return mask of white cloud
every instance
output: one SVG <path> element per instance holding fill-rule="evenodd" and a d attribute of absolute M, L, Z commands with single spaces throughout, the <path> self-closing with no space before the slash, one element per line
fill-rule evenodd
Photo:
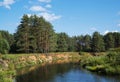
<path fill-rule="evenodd" d="M 54 13 L 50 13 L 44 12 L 45 13 L 40 13 L 40 16 L 42 16 L 48 21 L 53 21 L 61 18 L 61 16 L 59 15 L 55 15 Z"/>
<path fill-rule="evenodd" d="M 109 30 L 107 30 L 103 33 L 105 34 L 109 33 Z"/>
<path fill-rule="evenodd" d="M 0 6 L 3 6 L 8 9 L 11 9 L 10 5 L 11 5 L 16 2 L 13 0 L 5 0 L 2 2 L 0 2 Z"/>
<path fill-rule="evenodd" d="M 29 9 L 32 11 L 37 11 L 35 12 L 40 11 L 46 11 L 46 9 L 41 6 L 33 6 Z"/>
<path fill-rule="evenodd" d="M 32 6 L 29 10 L 36 12 L 37 12 L 38 17 L 39 16 L 43 16 L 47 21 L 53 22 L 52 21 L 62 18 L 60 17 L 62 16 L 54 14 L 51 10 L 50 12 L 49 9 L 53 7 L 51 6 L 53 5 L 49 4 L 52 0 L 37 0 L 40 2 L 44 2 L 40 4 L 42 5 L 46 5 L 44 7 L 42 6 L 38 6 L 40 5 L 36 6 L 36 5 Z M 32 16 L 30 14 L 27 15 Z"/>
<path fill-rule="evenodd" d="M 43 12 L 38 14 L 36 15 L 40 17 L 43 16 L 47 21 L 51 22 L 61 18 L 63 16 L 57 15 L 56 15 L 53 13 L 52 13 Z M 27 14 L 29 17 L 35 14 Z"/>
<path fill-rule="evenodd" d="M 116 29 L 115 31 L 111 31 L 114 32 L 118 32 Z"/>
<path fill-rule="evenodd" d="M 32 14 L 28 14 L 27 13 L 28 17 L 32 16 Z"/>
<path fill-rule="evenodd" d="M 51 0 L 38 0 L 38 1 L 47 3 L 51 2 Z"/>
<path fill-rule="evenodd" d="M 106 34 L 110 32 L 113 32 L 111 33 L 115 32 L 119 32 L 117 30 L 111 31 L 107 30 L 103 33 Z"/>
<path fill-rule="evenodd" d="M 52 8 L 53 7 L 49 4 L 48 4 L 44 7 L 48 8 Z"/>

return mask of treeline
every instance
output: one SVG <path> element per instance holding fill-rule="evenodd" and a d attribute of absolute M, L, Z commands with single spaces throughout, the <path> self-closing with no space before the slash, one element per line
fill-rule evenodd
<path fill-rule="evenodd" d="M 98 32 L 94 32 L 92 36 L 88 35 L 82 36 L 84 35 L 79 36 L 75 36 L 71 37 L 65 33 L 64 32 L 60 33 L 56 33 L 54 29 L 53 28 L 52 24 L 44 19 L 43 17 L 39 17 L 35 15 L 29 17 L 28 15 L 24 15 L 22 18 L 20 23 L 18 27 L 17 26 L 17 31 L 13 35 L 6 31 L 0 31 L 0 53 L 4 53 L 3 54 L 10 52 L 8 53 L 39 53 L 56 52 L 63 52 L 78 51 L 95 52 L 99 52 L 108 50 L 112 48 L 115 48 L 120 47 L 120 33 L 118 32 L 110 32 L 105 35 L 102 35 Z"/>

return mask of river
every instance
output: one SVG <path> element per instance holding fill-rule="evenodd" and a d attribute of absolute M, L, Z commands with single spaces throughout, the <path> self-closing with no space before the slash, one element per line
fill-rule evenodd
<path fill-rule="evenodd" d="M 90 72 L 82 69 L 78 66 L 77 65 L 69 64 L 53 64 L 51 65 L 45 65 L 38 67 L 40 66 L 34 67 L 29 67 L 21 69 L 18 69 L 17 71 L 17 75 L 15 81 L 16 82 L 120 82 L 120 76 L 105 76 L 104 74 L 104 76 L 93 73 Z"/>

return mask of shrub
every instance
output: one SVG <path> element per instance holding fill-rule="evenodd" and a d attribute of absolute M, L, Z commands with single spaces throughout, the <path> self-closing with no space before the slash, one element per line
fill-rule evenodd
<path fill-rule="evenodd" d="M 85 66 L 90 66 L 103 65 L 105 64 L 105 60 L 106 60 L 105 56 L 84 56 L 81 61 L 81 65 L 84 67 Z"/>
<path fill-rule="evenodd" d="M 0 53 L 3 54 L 7 54 L 10 48 L 8 42 L 4 39 L 0 39 Z"/>
<path fill-rule="evenodd" d="M 113 65 L 120 65 L 120 52 L 110 52 L 106 55 L 107 61 Z"/>

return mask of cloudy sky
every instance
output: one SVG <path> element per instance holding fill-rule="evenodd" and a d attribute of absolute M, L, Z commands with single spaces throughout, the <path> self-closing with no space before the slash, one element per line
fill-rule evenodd
<path fill-rule="evenodd" d="M 51 22 L 54 27 L 54 30 L 57 32 L 65 32 L 71 36 L 84 34 L 91 34 L 95 31 L 97 31 L 101 33 L 102 34 L 104 34 L 108 32 L 120 32 L 120 0 L 0 0 L 0 30 L 6 30 L 12 33 L 16 32 L 17 27 L 20 23 L 21 17 L 25 14 L 31 15 L 35 14 L 39 16 L 43 16 L 46 20 Z"/>

